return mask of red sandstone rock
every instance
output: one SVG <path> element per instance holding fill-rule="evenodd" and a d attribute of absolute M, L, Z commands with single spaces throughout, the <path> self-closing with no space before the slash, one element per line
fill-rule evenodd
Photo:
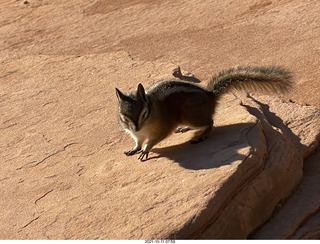
<path fill-rule="evenodd" d="M 171 71 L 180 64 L 184 69 L 194 72 L 196 77 L 206 80 L 214 73 L 234 65 L 243 64 L 259 65 L 272 64 L 283 65 L 294 71 L 296 86 L 285 98 L 304 104 L 320 106 L 319 91 L 318 1 L 231 1 L 211 2 L 191 0 L 182 4 L 178 2 L 137 0 L 116 2 L 102 1 L 87 3 L 78 0 L 66 1 L 7 1 L 0 3 L 0 60 L 1 64 L 0 83 L 0 156 L 3 162 L 0 174 L 0 239 L 66 239 L 245 238 L 249 235 L 253 238 L 317 238 L 319 229 L 317 221 L 319 202 L 312 190 L 317 182 L 309 171 L 305 171 L 305 178 L 295 194 L 277 211 L 266 225 L 252 232 L 270 218 L 275 207 L 293 191 L 302 178 L 302 163 L 317 147 L 319 139 L 319 109 L 285 102 L 275 97 L 257 95 L 249 98 L 231 95 L 225 97 L 215 116 L 216 127 L 208 140 L 197 145 L 185 144 L 192 132 L 181 135 L 174 135 L 155 147 L 149 161 L 142 163 L 122 152 L 132 146 L 132 140 L 120 130 L 117 121 L 117 104 L 114 87 L 124 90 L 134 89 L 139 81 L 146 84 L 158 79 L 171 76 Z M 300 209 L 307 198 L 310 204 L 304 211 Z M 317 162 L 317 156 L 309 159 Z"/>

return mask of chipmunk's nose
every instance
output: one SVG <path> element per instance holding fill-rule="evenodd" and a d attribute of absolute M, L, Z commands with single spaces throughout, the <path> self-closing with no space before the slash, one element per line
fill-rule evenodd
<path fill-rule="evenodd" d="M 139 124 L 137 123 L 135 123 L 135 127 L 136 131 L 139 131 L 140 129 Z"/>

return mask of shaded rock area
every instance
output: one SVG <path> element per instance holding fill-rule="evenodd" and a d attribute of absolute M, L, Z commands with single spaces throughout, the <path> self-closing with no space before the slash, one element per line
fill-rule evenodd
<path fill-rule="evenodd" d="M 320 239 L 320 233 L 319 231 L 320 227 L 319 223 L 320 213 L 320 201 L 319 188 L 317 187 L 320 183 L 320 166 L 318 162 L 320 162 L 320 154 L 317 153 L 310 156 L 304 163 L 304 179 L 297 189 L 293 194 L 286 202 L 283 206 L 280 205 L 274 216 L 267 221 L 267 223 L 256 231 L 252 238 L 259 239 L 268 239 L 271 237 L 275 239 Z"/>
<path fill-rule="evenodd" d="M 0 176 L 0 239 L 187 239 L 191 238 L 210 239 L 224 238 L 282 239 L 319 238 L 319 142 L 320 138 L 319 61 L 319 1 L 305 1 L 209 1 L 95 1 L 88 3 L 79 0 L 65 1 L 19 1 L 5 0 L 0 3 L 0 131 L 0 157 L 2 161 Z M 135 156 L 127 157 L 122 153 L 133 146 L 133 140 L 120 129 L 117 120 L 117 102 L 114 87 L 124 90 L 134 90 L 139 82 L 147 85 L 159 79 L 172 77 L 172 70 L 179 71 L 177 75 L 203 85 L 212 74 L 237 64 L 253 65 L 280 64 L 293 71 L 296 85 L 292 92 L 284 95 L 266 95 L 235 92 L 227 95 L 222 99 L 214 117 L 215 127 L 207 141 L 194 145 L 187 143 L 194 133 L 175 134 L 155 146 L 149 155 L 150 159 L 142 164 Z M 196 75 L 178 70 L 178 65 Z"/>

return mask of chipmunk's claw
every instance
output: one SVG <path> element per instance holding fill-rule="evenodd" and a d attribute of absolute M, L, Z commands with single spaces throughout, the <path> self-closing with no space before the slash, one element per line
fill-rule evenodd
<path fill-rule="evenodd" d="M 149 152 L 143 151 L 142 151 L 139 156 L 138 159 L 143 162 L 144 160 L 145 162 L 148 158 Z"/>
<path fill-rule="evenodd" d="M 187 126 L 182 126 L 184 127 L 180 127 L 175 130 L 175 133 L 184 133 L 192 129 Z"/>
<path fill-rule="evenodd" d="M 128 156 L 132 156 L 133 155 L 141 152 L 141 149 L 139 148 L 134 148 L 130 150 L 124 152 L 124 154 Z"/>

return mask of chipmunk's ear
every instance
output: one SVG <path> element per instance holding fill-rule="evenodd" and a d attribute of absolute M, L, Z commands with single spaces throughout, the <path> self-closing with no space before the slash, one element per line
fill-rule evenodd
<path fill-rule="evenodd" d="M 137 95 L 141 97 L 145 102 L 148 102 L 148 100 L 145 93 L 145 90 L 142 84 L 140 82 L 138 85 L 137 91 Z"/>
<path fill-rule="evenodd" d="M 116 94 L 119 102 L 125 98 L 125 96 L 119 89 L 115 88 L 116 90 Z"/>

